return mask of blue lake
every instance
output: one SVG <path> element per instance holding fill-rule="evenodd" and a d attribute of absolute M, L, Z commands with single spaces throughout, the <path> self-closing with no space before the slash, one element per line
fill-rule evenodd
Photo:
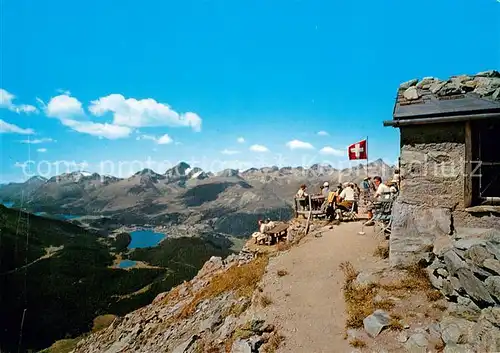
<path fill-rule="evenodd" d="M 10 208 L 14 205 L 14 202 L 2 202 L 2 203 L 5 207 Z"/>
<path fill-rule="evenodd" d="M 136 261 L 128 260 L 123 260 L 119 263 L 118 267 L 121 268 L 128 268 L 132 267 L 136 265 Z"/>
<path fill-rule="evenodd" d="M 132 238 L 131 242 L 127 248 L 141 248 L 152 247 L 158 245 L 161 240 L 165 238 L 165 234 L 155 232 L 151 230 L 136 230 L 138 231 L 129 232 Z"/>

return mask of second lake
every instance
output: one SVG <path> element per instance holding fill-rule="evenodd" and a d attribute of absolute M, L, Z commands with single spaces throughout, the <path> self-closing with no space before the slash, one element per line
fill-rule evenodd
<path fill-rule="evenodd" d="M 162 233 L 158 233 L 151 230 L 137 230 L 129 233 L 132 239 L 128 247 L 129 249 L 136 248 L 141 248 L 152 247 L 157 245 L 167 236 Z"/>

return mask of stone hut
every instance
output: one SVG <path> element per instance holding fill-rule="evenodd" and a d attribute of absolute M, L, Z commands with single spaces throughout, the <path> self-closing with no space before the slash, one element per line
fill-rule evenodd
<path fill-rule="evenodd" d="M 491 228 L 500 230 L 500 144 L 500 114 L 500 72 L 488 71 L 472 75 L 455 76 L 443 81 L 432 77 L 411 80 L 400 85 L 393 113 L 393 119 L 383 124 L 400 129 L 400 146 L 401 192 L 394 206 L 392 234 L 390 241 L 390 259 L 393 266 L 410 264 L 428 256 L 440 235 L 472 234 L 476 228 Z"/>

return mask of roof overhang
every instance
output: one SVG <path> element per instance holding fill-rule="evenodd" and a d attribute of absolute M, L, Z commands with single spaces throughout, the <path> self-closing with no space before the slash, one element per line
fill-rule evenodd
<path fill-rule="evenodd" d="M 404 119 L 395 119 L 382 122 L 384 126 L 400 127 L 403 126 L 419 125 L 441 123 L 447 123 L 462 122 L 476 120 L 487 119 L 491 119 L 495 118 L 500 119 L 500 111 L 496 112 L 477 114 L 471 114 L 457 115 L 445 116 L 423 117 L 412 117 Z"/>

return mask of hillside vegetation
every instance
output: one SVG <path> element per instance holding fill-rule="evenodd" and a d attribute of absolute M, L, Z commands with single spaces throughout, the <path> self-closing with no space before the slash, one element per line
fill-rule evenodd
<path fill-rule="evenodd" d="M 171 239 L 166 247 L 142 249 L 133 257 L 157 264 L 160 268 L 144 268 L 127 270 L 111 268 L 114 258 L 110 251 L 125 248 L 128 237 L 108 238 L 96 232 L 91 232 L 67 222 L 29 215 L 28 233 L 19 221 L 28 218 L 27 214 L 0 205 L 0 318 L 0 352 L 17 352 L 22 318 L 25 309 L 21 351 L 46 348 L 59 339 L 76 337 L 91 330 L 93 319 L 97 316 L 105 314 L 123 315 L 150 302 L 157 294 L 193 277 L 205 261 L 213 255 L 221 255 L 228 252 L 202 239 Z M 160 261 L 161 257 L 175 259 L 171 261 Z"/>

